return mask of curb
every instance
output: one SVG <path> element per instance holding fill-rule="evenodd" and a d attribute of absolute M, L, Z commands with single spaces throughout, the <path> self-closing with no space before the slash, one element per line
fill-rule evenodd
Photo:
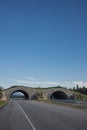
<path fill-rule="evenodd" d="M 6 106 L 9 102 L 6 103 L 0 106 L 0 110 L 1 109 Z"/>

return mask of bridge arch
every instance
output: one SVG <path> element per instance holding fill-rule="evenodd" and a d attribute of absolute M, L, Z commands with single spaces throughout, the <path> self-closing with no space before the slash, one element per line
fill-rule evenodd
<path fill-rule="evenodd" d="M 11 92 L 10 93 L 8 97 L 8 100 L 10 100 L 13 94 L 17 92 L 22 92 L 20 93 L 24 94 L 25 98 L 25 100 L 29 100 L 29 95 L 25 90 L 17 89 L 19 90 L 15 90 Z"/>
<path fill-rule="evenodd" d="M 11 99 L 11 95 L 15 92 L 21 92 L 25 95 L 25 99 L 33 100 L 31 99 L 35 98 L 32 96 L 39 95 L 36 93 L 40 93 L 39 96 L 40 97 L 42 98 L 42 95 L 44 100 L 49 99 L 49 100 L 54 98 L 55 99 L 60 99 L 65 100 L 70 98 L 70 96 L 74 94 L 73 92 L 64 88 L 56 88 L 42 89 L 37 89 L 29 87 L 23 86 L 13 86 L 4 90 L 3 91 L 3 100 L 10 100 Z"/>
<path fill-rule="evenodd" d="M 57 99 L 64 100 L 68 100 L 68 95 L 63 91 L 56 91 L 52 93 L 51 92 L 50 99 Z"/>

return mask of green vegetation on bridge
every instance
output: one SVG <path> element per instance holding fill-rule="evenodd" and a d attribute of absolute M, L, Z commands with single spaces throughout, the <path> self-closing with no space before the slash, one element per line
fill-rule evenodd
<path fill-rule="evenodd" d="M 41 89 L 39 90 L 51 89 L 61 88 L 65 89 L 63 88 L 68 89 L 65 87 L 60 86 L 57 86 L 53 87 L 34 87 L 31 89 Z"/>

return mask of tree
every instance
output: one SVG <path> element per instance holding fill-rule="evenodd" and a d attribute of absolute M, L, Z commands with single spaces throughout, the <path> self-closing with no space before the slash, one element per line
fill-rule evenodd
<path fill-rule="evenodd" d="M 74 92 L 76 90 L 74 85 L 73 90 Z"/>
<path fill-rule="evenodd" d="M 2 87 L 0 87 L 0 97 L 1 99 L 3 95 L 2 92 Z"/>
<path fill-rule="evenodd" d="M 77 84 L 75 89 L 75 87 L 73 87 L 73 91 L 74 91 L 87 95 L 87 88 L 85 86 L 81 87 L 80 88 Z"/>
<path fill-rule="evenodd" d="M 79 88 L 78 84 L 77 86 L 76 84 L 77 93 L 79 89 Z"/>

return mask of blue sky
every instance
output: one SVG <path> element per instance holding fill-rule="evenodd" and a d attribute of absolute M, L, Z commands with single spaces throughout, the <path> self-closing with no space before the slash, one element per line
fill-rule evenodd
<path fill-rule="evenodd" d="M 22 85 L 35 87 L 40 86 L 44 87 L 60 85 L 64 86 L 71 87 L 77 84 L 81 86 L 85 85 L 87 88 L 87 1 L 85 0 L 0 0 L 0 85 L 5 88 L 9 87 L 13 85 Z"/>

